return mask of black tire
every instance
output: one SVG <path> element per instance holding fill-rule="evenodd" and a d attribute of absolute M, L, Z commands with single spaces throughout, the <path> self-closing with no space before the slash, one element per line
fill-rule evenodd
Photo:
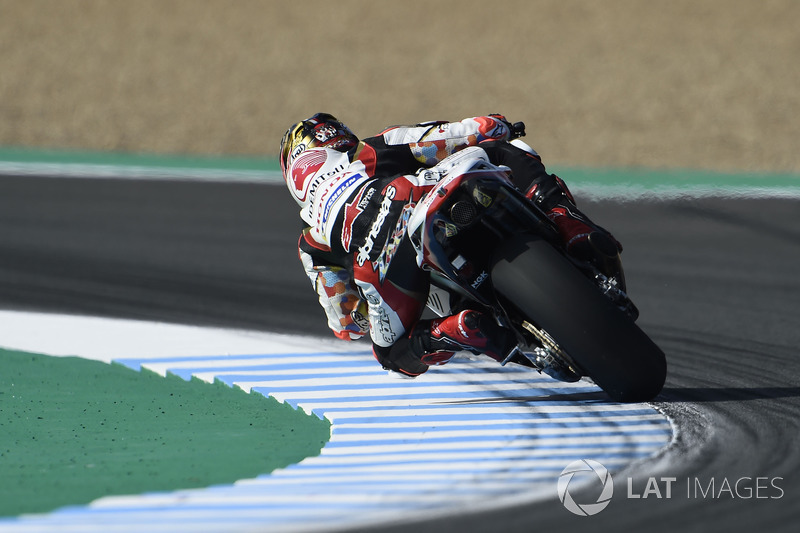
<path fill-rule="evenodd" d="M 621 311 L 560 253 L 547 242 L 535 236 L 527 235 L 510 240 L 498 249 L 492 274 L 494 288 L 505 305 L 512 305 L 531 322 L 547 332 L 580 368 L 583 375 L 588 376 L 615 401 L 626 402 L 650 401 L 660 393 L 666 377 L 666 360 L 663 352 L 625 313 Z"/>

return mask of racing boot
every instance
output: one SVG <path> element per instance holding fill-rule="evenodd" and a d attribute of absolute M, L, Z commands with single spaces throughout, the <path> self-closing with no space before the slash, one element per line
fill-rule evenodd
<path fill-rule="evenodd" d="M 418 322 L 410 334 L 410 349 L 426 365 L 441 365 L 446 363 L 459 351 L 468 351 L 476 355 L 484 354 L 498 361 L 503 361 L 506 356 L 516 345 L 516 338 L 512 332 L 496 324 L 489 316 L 474 310 L 466 310 L 452 316 Z"/>
<path fill-rule="evenodd" d="M 600 266 L 608 262 L 613 262 L 618 259 L 618 255 L 622 250 L 622 246 L 608 231 L 594 223 L 576 207 L 575 200 L 564 182 L 557 176 L 553 175 L 551 180 L 541 180 L 531 185 L 525 195 L 542 209 L 555 225 L 567 253 L 576 259 L 596 263 Z"/>

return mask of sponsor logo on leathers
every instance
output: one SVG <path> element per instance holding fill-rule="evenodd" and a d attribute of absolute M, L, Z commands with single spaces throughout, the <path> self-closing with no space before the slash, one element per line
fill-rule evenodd
<path fill-rule="evenodd" d="M 291 169 L 291 178 L 294 188 L 294 195 L 301 201 L 305 201 L 310 190 L 309 183 L 309 179 L 313 177 L 317 173 L 327 160 L 327 153 L 323 150 L 313 150 L 301 154 L 293 163 Z"/>
<path fill-rule="evenodd" d="M 392 202 L 397 192 L 394 186 L 389 186 L 382 201 L 376 218 L 371 227 L 364 244 L 359 249 L 356 260 L 359 266 L 363 266 L 369 259 L 374 245 L 374 241 L 380 233 L 383 225 L 390 211 Z"/>
<path fill-rule="evenodd" d="M 359 173 L 355 173 L 347 177 L 342 183 L 338 178 L 334 190 L 330 193 L 325 195 L 327 196 L 321 215 L 322 217 L 322 224 L 326 223 L 330 215 L 331 210 L 336 201 L 341 198 L 345 191 L 351 187 L 354 183 L 364 177 Z"/>
<path fill-rule="evenodd" d="M 345 154 L 341 154 L 344 160 L 330 157 L 330 151 L 326 149 L 312 149 L 304 153 L 292 163 L 290 170 L 290 179 L 294 186 L 293 194 L 300 202 L 313 201 L 318 188 L 326 181 L 345 170 L 348 161 Z M 335 166 L 324 172 L 320 172 L 327 163 Z"/>
<path fill-rule="evenodd" d="M 394 231 L 388 240 L 383 252 L 375 264 L 375 268 L 379 273 L 379 278 L 381 283 L 384 281 L 387 271 L 400 243 L 405 235 L 406 227 L 414 209 L 414 203 L 412 202 L 404 207 Z"/>
<path fill-rule="evenodd" d="M 372 329 L 373 337 L 374 339 L 378 333 L 387 346 L 394 343 L 397 336 L 393 330 L 391 325 L 391 321 L 386 310 L 381 306 L 376 308 L 377 316 L 371 313 L 371 318 L 373 319 L 370 323 Z"/>
<path fill-rule="evenodd" d="M 365 210 L 368 205 L 370 200 L 374 195 L 376 189 L 369 187 L 360 191 L 352 201 L 346 204 L 345 209 L 344 221 L 341 238 L 344 250 L 349 251 L 352 238 L 352 228 L 357 218 Z"/>

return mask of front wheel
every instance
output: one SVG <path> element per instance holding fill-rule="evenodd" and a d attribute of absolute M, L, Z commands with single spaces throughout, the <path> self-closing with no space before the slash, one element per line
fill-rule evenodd
<path fill-rule="evenodd" d="M 492 273 L 492 279 L 496 293 L 511 314 L 517 313 L 549 334 L 572 359 L 583 375 L 588 376 L 615 401 L 636 402 L 652 400 L 662 389 L 666 376 L 666 360 L 663 352 L 634 322 L 605 296 L 561 254 L 543 239 L 529 234 L 509 240 L 498 249 Z"/>

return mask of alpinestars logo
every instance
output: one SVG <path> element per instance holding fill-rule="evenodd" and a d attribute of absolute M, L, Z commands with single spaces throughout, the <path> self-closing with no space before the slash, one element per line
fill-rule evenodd
<path fill-rule="evenodd" d="M 349 252 L 352 238 L 352 231 L 355 221 L 367 207 L 375 192 L 375 188 L 367 188 L 366 191 L 362 189 L 353 200 L 345 205 L 345 221 L 343 225 L 341 238 L 344 249 Z"/>
<path fill-rule="evenodd" d="M 585 459 L 572 462 L 560 474 L 557 486 L 558 495 L 560 500 L 567 510 L 579 516 L 592 516 L 602 511 L 609 503 L 613 495 L 613 479 L 605 467 L 597 461 Z M 600 487 L 600 493 L 595 502 L 579 503 L 574 500 L 570 493 L 570 485 L 576 475 L 591 483 Z"/>
<path fill-rule="evenodd" d="M 392 201 L 396 194 L 396 187 L 389 186 L 381 203 L 379 210 L 378 215 L 372 225 L 369 233 L 363 246 L 360 247 L 356 258 L 359 266 L 363 266 L 365 262 L 369 260 L 374 245 L 374 241 L 378 236 L 387 217 L 391 208 Z"/>

